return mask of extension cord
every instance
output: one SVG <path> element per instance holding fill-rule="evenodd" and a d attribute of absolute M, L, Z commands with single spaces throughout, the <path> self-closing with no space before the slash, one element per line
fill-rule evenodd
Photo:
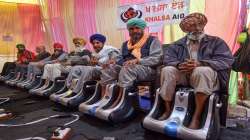
<path fill-rule="evenodd" d="M 3 113 L 1 114 L 0 115 L 0 121 L 6 120 L 11 118 L 12 117 L 12 113 Z"/>
<path fill-rule="evenodd" d="M 69 140 L 71 132 L 72 131 L 71 128 L 65 128 L 59 127 L 61 128 L 58 128 L 54 131 L 52 136 L 50 140 Z"/>
<path fill-rule="evenodd" d="M 114 137 L 104 137 L 103 140 L 116 140 L 116 138 Z"/>

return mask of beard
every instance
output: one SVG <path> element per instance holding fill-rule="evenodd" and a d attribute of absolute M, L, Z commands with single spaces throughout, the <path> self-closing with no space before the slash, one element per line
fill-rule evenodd
<path fill-rule="evenodd" d="M 18 53 L 23 53 L 25 51 L 23 50 L 18 50 Z"/>
<path fill-rule="evenodd" d="M 82 50 L 83 49 L 79 46 L 76 46 L 75 51 L 76 52 L 81 52 Z"/>
<path fill-rule="evenodd" d="M 62 51 L 56 51 L 54 52 L 55 56 L 57 56 L 61 55 Z"/>
<path fill-rule="evenodd" d="M 144 33 L 134 33 L 130 34 L 132 42 L 132 43 L 136 43 L 142 38 L 143 34 Z"/>
<path fill-rule="evenodd" d="M 191 32 L 192 33 L 188 33 L 187 36 L 189 40 L 197 41 L 201 40 L 204 35 L 204 32 L 197 33 L 195 34 Z"/>

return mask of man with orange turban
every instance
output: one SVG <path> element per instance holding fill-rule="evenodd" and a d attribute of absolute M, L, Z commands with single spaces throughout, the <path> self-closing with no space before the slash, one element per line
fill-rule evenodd
<path fill-rule="evenodd" d="M 73 42 L 75 46 L 75 50 L 70 53 L 69 56 L 69 57 L 66 63 L 63 64 L 68 65 L 72 65 L 70 66 L 79 65 L 86 65 L 90 59 L 91 55 L 91 52 L 84 47 L 86 45 L 87 41 L 82 38 L 79 38 L 77 37 L 73 39 Z"/>
<path fill-rule="evenodd" d="M 218 37 L 208 35 L 204 33 L 204 28 L 207 23 L 207 19 L 204 14 L 198 13 L 194 13 L 187 16 L 181 21 L 180 26 L 183 32 L 187 33 L 187 35 L 179 40 L 170 45 L 164 53 L 164 57 L 163 64 L 166 66 L 162 69 L 161 78 L 161 85 L 160 92 L 161 96 L 165 101 L 165 111 L 163 115 L 158 119 L 161 120 L 167 119 L 170 114 L 172 102 L 175 95 L 175 91 L 176 85 L 189 85 L 194 88 L 195 96 L 195 105 L 196 103 L 195 111 L 193 115 L 191 123 L 189 124 L 189 128 L 194 129 L 198 129 L 200 125 L 200 121 L 201 115 L 207 99 L 211 94 L 218 90 L 223 90 L 227 88 L 227 82 L 229 77 L 228 72 L 230 69 L 233 62 L 233 57 L 231 52 L 229 48 L 225 42 Z"/>

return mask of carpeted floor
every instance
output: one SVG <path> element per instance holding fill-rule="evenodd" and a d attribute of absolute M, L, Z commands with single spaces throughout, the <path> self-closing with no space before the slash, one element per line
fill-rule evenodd
<path fill-rule="evenodd" d="M 149 131 L 147 131 L 141 127 L 141 122 L 145 114 L 139 114 L 132 120 L 126 123 L 120 124 L 115 126 L 108 123 L 95 118 L 89 116 L 83 115 L 75 110 L 70 110 L 57 105 L 45 98 L 34 97 L 30 96 L 24 91 L 15 89 L 5 86 L 0 83 L 0 97 L 9 97 L 11 98 L 10 102 L 0 105 L 0 108 L 4 108 L 14 113 L 17 116 L 11 120 L 0 122 L 2 124 L 10 123 L 8 124 L 18 124 L 22 123 L 29 122 L 53 115 L 59 114 L 72 113 L 80 115 L 80 120 L 74 123 L 70 126 L 73 130 L 72 140 L 86 140 L 90 139 L 95 140 L 103 140 L 104 138 L 113 137 L 117 140 L 165 140 L 172 139 L 161 134 Z M 51 119 L 35 124 L 27 126 L 19 127 L 0 127 L 0 140 L 12 140 L 30 137 L 42 137 L 48 140 L 51 136 L 51 132 L 47 128 L 54 126 L 62 125 L 74 119 L 73 116 L 69 118 Z M 237 139 L 242 140 L 250 140 L 250 123 L 248 123 L 249 128 L 245 129 L 222 129 L 221 140 L 233 140 Z M 31 101 L 35 102 L 32 104 L 25 104 Z M 54 110 L 60 108 L 60 111 L 56 111 Z"/>

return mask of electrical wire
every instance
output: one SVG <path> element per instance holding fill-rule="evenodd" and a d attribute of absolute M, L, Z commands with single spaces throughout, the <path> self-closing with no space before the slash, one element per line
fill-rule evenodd
<path fill-rule="evenodd" d="M 47 140 L 47 139 L 40 137 L 27 137 L 29 138 L 16 139 L 17 140 Z"/>
<path fill-rule="evenodd" d="M 66 126 L 67 126 L 79 120 L 80 116 L 79 118 L 79 115 L 74 114 L 70 114 L 75 117 L 77 117 L 75 119 L 70 122 L 69 122 L 63 125 Z"/>
<path fill-rule="evenodd" d="M 26 123 L 20 124 L 0 124 L 0 127 L 17 127 L 30 125 L 38 123 L 52 118 L 65 118 L 65 117 L 65 115 L 54 115 L 44 118 L 34 121 Z M 72 121 L 65 124 L 63 125 L 65 126 L 69 125 L 79 120 L 80 116 L 79 118 L 79 115 L 75 114 L 70 114 L 70 116 L 73 116 L 77 118 Z M 67 117 L 69 117 L 69 115 L 66 116 Z"/>
<path fill-rule="evenodd" d="M 9 98 L 0 98 L 0 101 L 0 105 L 4 103 L 9 101 L 11 99 Z M 3 101 L 1 101 L 1 100 L 5 100 Z"/>

